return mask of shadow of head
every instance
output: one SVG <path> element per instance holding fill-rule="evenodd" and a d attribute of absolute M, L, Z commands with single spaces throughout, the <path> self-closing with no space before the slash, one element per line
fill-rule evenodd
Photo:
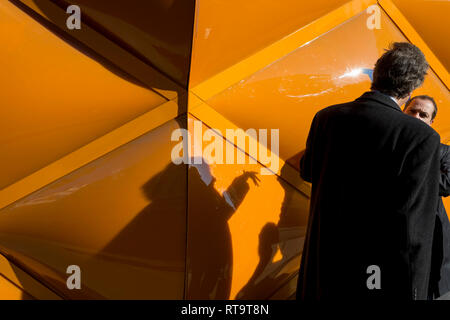
<path fill-rule="evenodd" d="M 188 165 L 182 164 L 177 165 L 171 162 L 160 172 L 154 176 L 149 180 L 142 186 L 142 191 L 146 197 L 148 199 L 153 201 L 159 199 L 159 200 L 177 198 L 183 197 L 186 193 L 186 188 L 184 187 L 182 188 L 178 187 L 180 183 L 185 183 L 187 166 Z"/>

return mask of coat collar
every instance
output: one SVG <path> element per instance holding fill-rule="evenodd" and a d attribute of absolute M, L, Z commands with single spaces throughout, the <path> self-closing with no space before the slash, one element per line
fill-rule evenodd
<path fill-rule="evenodd" d="M 369 92 L 365 92 L 362 96 L 355 100 L 355 101 L 360 100 L 372 100 L 380 103 L 384 105 L 385 106 L 392 108 L 398 111 L 402 112 L 402 111 L 399 105 L 387 95 L 377 91 L 367 91 Z"/>

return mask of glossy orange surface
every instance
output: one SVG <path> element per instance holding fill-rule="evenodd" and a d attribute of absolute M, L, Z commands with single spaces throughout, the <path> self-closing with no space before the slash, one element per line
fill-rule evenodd
<path fill-rule="evenodd" d="M 80 29 L 68 29 L 67 22 L 70 16 L 66 11 L 68 6 L 64 4 L 64 0 L 55 0 L 51 1 L 43 0 L 10 0 L 17 8 L 36 20 L 42 27 L 57 35 L 65 41 L 69 43 L 77 50 L 87 55 L 92 59 L 96 61 L 109 70 L 113 70 L 119 75 L 132 82 L 153 90 L 168 99 L 173 99 L 180 96 L 185 90 L 179 85 L 164 74 L 157 70 L 147 60 L 130 47 L 126 45 L 118 38 L 111 34 L 88 16 L 81 18 L 80 25 Z"/>
<path fill-rule="evenodd" d="M 250 0 L 246 1 L 232 0 L 209 0 L 205 1 L 199 0 L 196 6 L 196 23 L 193 42 L 193 50 L 190 79 L 190 87 L 194 86 L 261 49 L 308 24 L 314 20 L 348 2 L 347 0 L 324 0 L 308 1 L 284 0 L 281 6 L 279 2 L 268 0 Z M 361 6 L 360 11 L 365 7 Z"/>
<path fill-rule="evenodd" d="M 119 1 L 101 0 L 92 1 L 88 0 L 64 1 L 53 1 L 65 9 L 71 3 L 79 6 L 84 17 L 88 17 L 87 23 L 91 23 L 92 27 L 112 38 L 118 43 L 131 51 L 139 57 L 157 68 L 183 86 L 187 87 L 194 17 L 195 0 L 128 0 L 124 9 L 124 3 Z M 45 12 L 46 8 L 44 4 L 47 0 L 33 0 Z"/>
<path fill-rule="evenodd" d="M 0 300 L 25 300 L 36 299 L 59 300 L 60 298 L 52 291 L 38 280 L 32 277 L 12 262 L 2 255 L 0 255 Z M 42 277 L 41 273 L 40 277 Z"/>
<path fill-rule="evenodd" d="M 32 297 L 22 290 L 9 281 L 8 279 L 0 275 L 0 300 L 32 300 Z"/>
<path fill-rule="evenodd" d="M 56 160 L 141 114 L 167 101 L 152 90 L 146 89 L 119 76 L 113 70 L 109 70 L 47 30 L 29 16 L 7 1 L 1 1 L 0 6 L 0 38 L 2 45 L 0 52 L 0 65 L 3 75 L 0 79 L 1 90 L 0 99 L 0 169 L 0 189 Z"/>
<path fill-rule="evenodd" d="M 186 222 L 186 167 L 172 165 L 170 139 L 172 131 L 179 127 L 178 121 L 173 120 L 91 163 L 0 211 L 0 249 L 27 267 L 27 271 L 38 275 L 61 296 L 66 298 L 155 299 L 179 299 L 183 297 L 184 285 Z M 81 269 L 82 290 L 69 290 L 66 286 L 66 270 L 69 265 L 78 265 Z"/>
<path fill-rule="evenodd" d="M 432 50 L 448 70 L 450 70 L 450 47 L 448 44 L 448 39 L 450 39 L 450 23 L 447 17 L 450 17 L 450 2 L 441 0 L 392 0 L 395 4 Z"/>

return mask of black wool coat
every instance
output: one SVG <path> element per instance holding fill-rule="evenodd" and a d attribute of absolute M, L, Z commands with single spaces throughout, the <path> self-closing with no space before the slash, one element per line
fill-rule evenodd
<path fill-rule="evenodd" d="M 312 183 L 310 214 L 298 281 L 297 299 L 428 299 L 432 242 L 439 195 L 439 153 L 440 137 L 436 131 L 421 121 L 402 113 L 397 103 L 388 96 L 378 92 L 367 92 L 355 101 L 325 108 L 317 113 L 312 122 L 304 155 L 300 161 L 301 178 Z"/>
<path fill-rule="evenodd" d="M 435 227 L 433 244 L 432 267 L 430 283 L 430 298 L 436 298 L 450 292 L 450 222 L 443 203 L 442 198 L 439 198 Z M 440 174 L 439 193 L 440 197 L 446 197 L 450 195 L 450 147 L 444 144 L 441 144 L 440 149 Z"/>

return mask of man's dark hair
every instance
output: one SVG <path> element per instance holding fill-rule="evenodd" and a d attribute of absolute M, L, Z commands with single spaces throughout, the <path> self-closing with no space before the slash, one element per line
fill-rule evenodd
<path fill-rule="evenodd" d="M 437 105 L 434 99 L 434 98 L 431 97 L 427 95 L 420 95 L 413 97 L 407 101 L 403 110 L 405 111 L 412 102 L 413 100 L 418 99 L 428 100 L 431 101 L 434 107 L 431 120 L 435 120 L 434 119 L 436 116 L 438 110 Z"/>
<path fill-rule="evenodd" d="M 393 97 L 399 99 L 407 97 L 412 91 L 421 86 L 429 66 L 424 55 L 418 47 L 410 43 L 404 42 L 396 42 L 391 44 L 389 48 L 376 62 L 373 74 L 373 81 L 371 87 L 372 90 L 376 90 Z"/>

